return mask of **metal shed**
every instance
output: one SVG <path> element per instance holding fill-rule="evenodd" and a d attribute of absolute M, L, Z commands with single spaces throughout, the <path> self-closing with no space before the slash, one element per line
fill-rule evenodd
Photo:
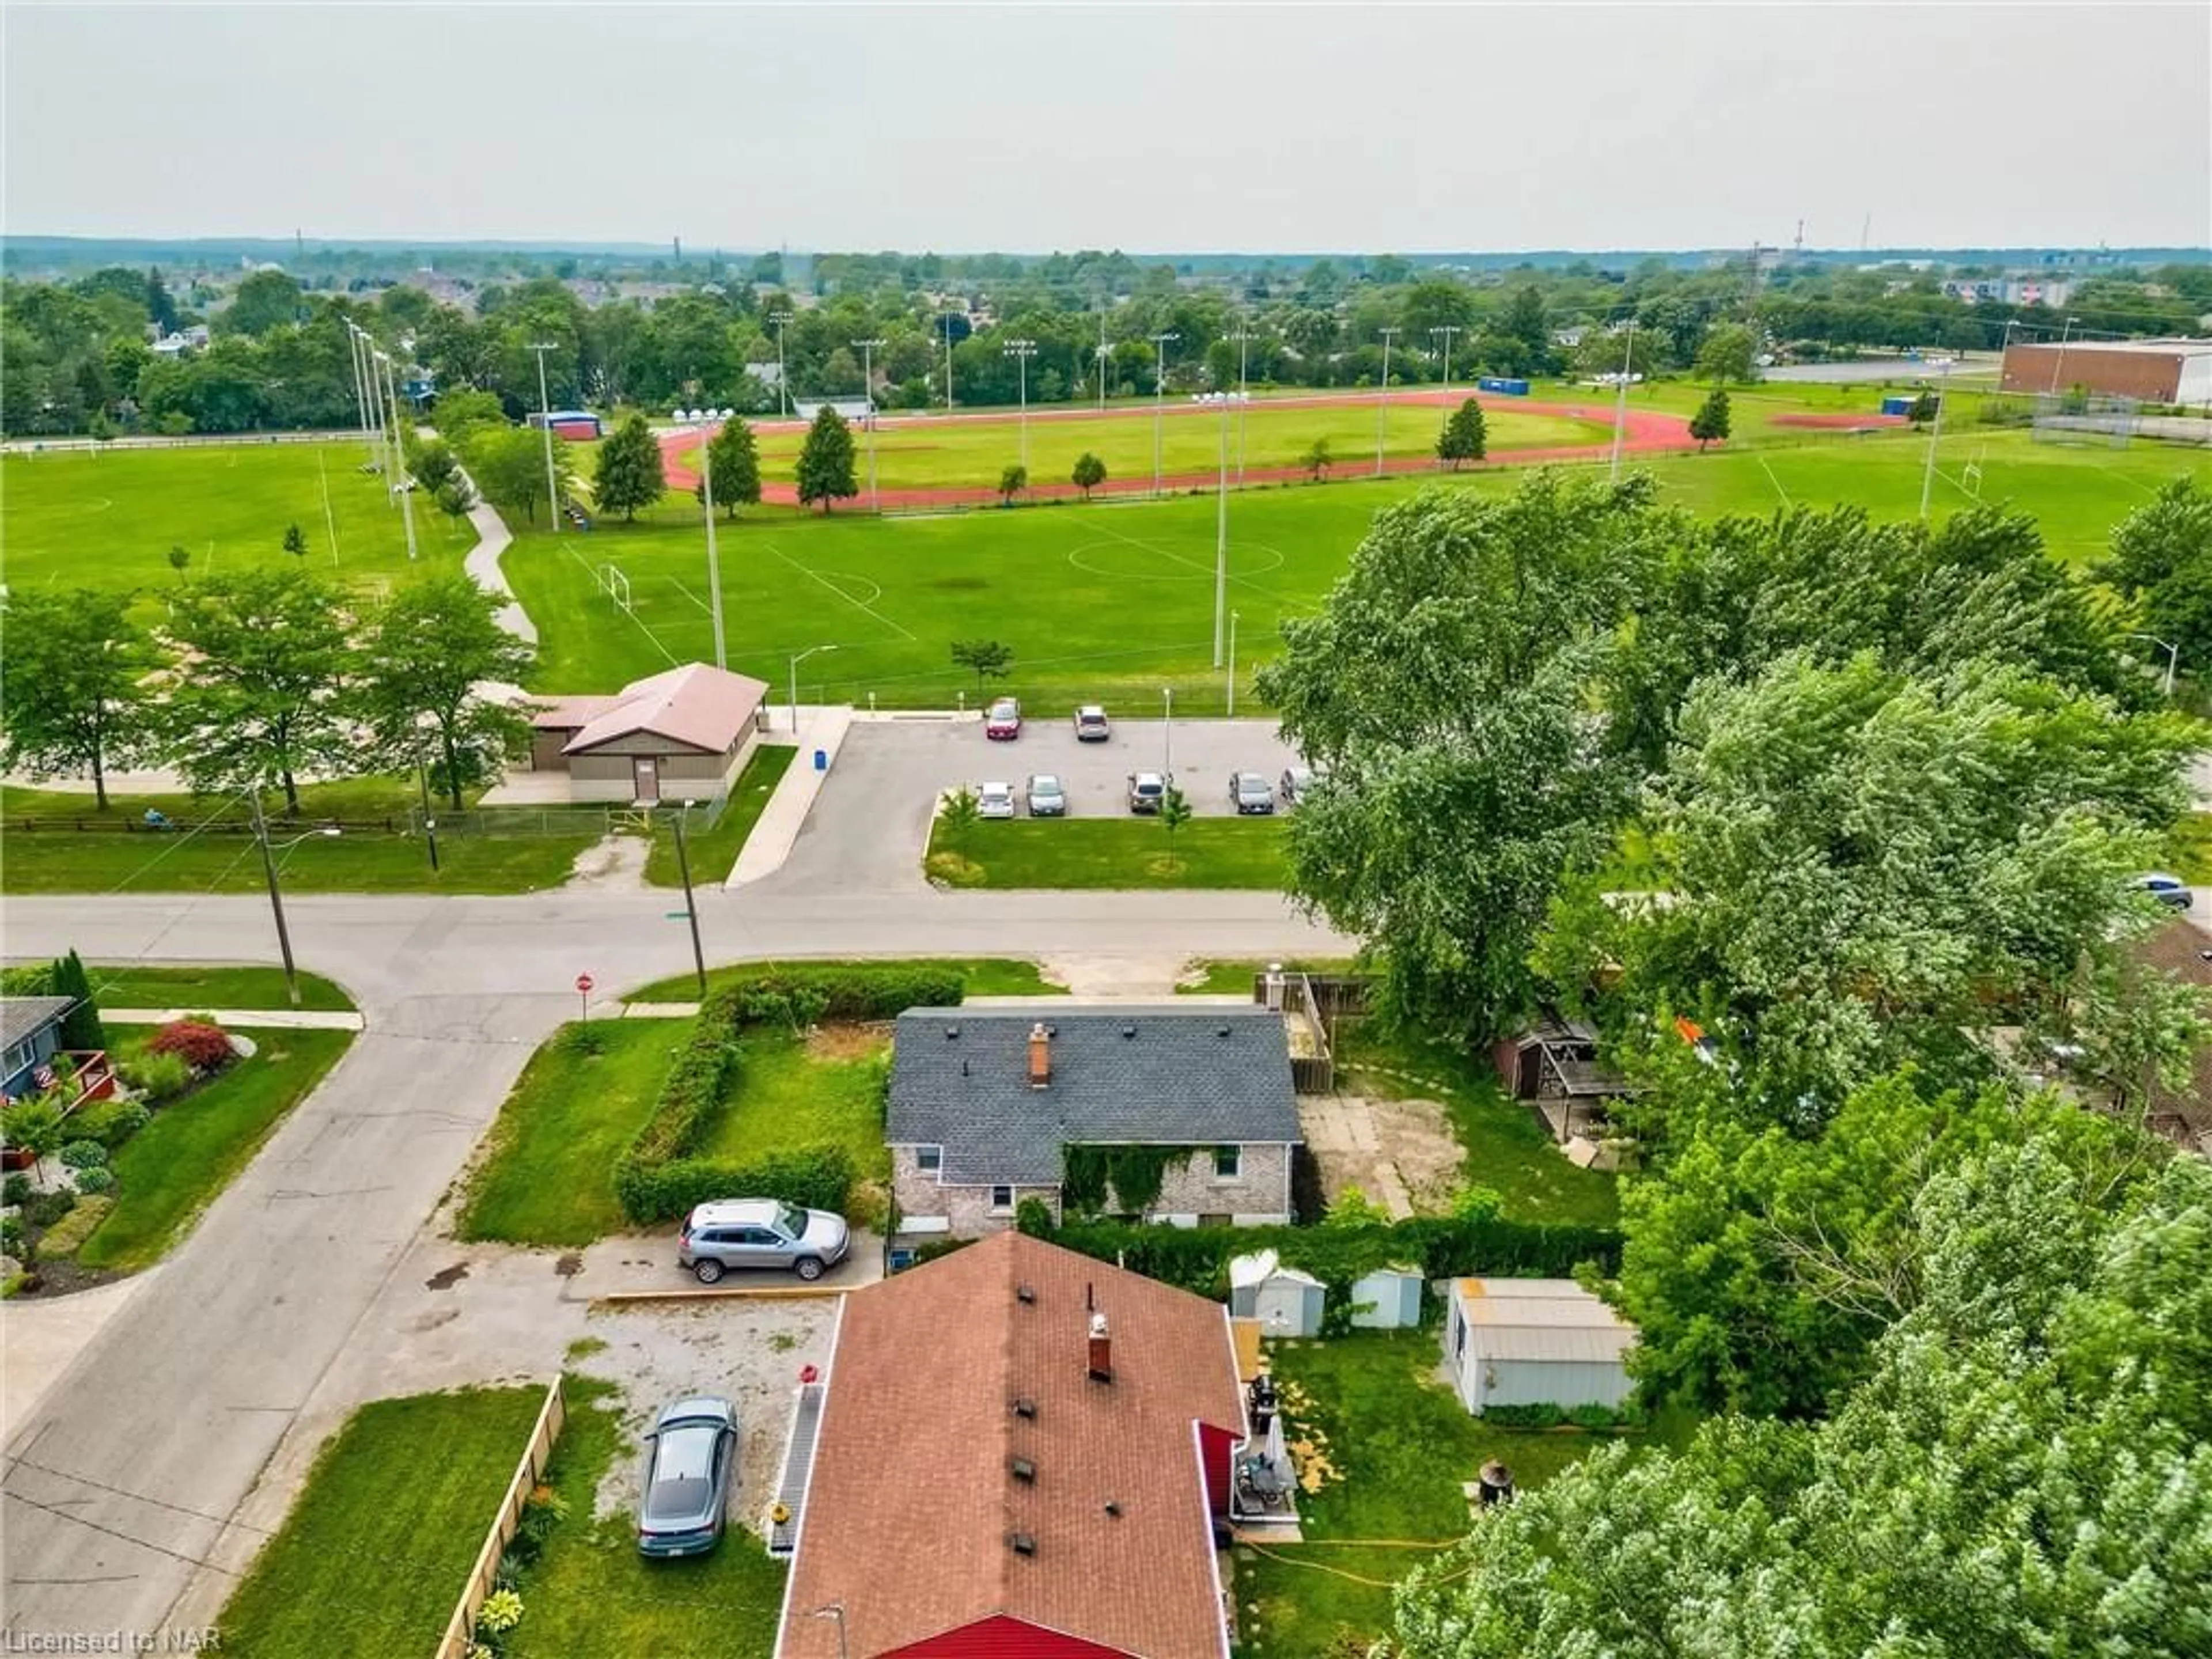
<path fill-rule="evenodd" d="M 1619 1407 L 1632 1392 L 1623 1360 L 1637 1334 L 1609 1306 L 1571 1280 L 1465 1278 L 1454 1281 L 1443 1335 L 1444 1353 L 1454 1387 L 1471 1413 L 1480 1416 L 1489 1406 L 1550 1404 L 1567 1408 L 1590 1404 Z"/>
<path fill-rule="evenodd" d="M 1231 1316 L 1257 1320 L 1266 1337 L 1311 1337 L 1320 1334 L 1326 1291 L 1321 1282 L 1308 1273 L 1282 1265 L 1275 1251 L 1267 1249 L 1231 1259 L 1230 1266 Z"/>
<path fill-rule="evenodd" d="M 1350 1322 L 1356 1328 L 1392 1329 L 1416 1328 L 1420 1323 L 1424 1278 L 1417 1269 L 1402 1266 L 1389 1266 L 1370 1273 L 1354 1282 L 1351 1290 L 1352 1313 Z"/>

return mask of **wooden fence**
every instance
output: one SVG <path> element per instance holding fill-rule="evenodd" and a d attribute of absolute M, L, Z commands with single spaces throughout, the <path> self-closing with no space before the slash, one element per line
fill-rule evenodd
<path fill-rule="evenodd" d="M 566 1419 L 562 1377 L 557 1375 L 548 1388 L 546 1396 L 515 1472 L 436 1651 L 435 1659 L 464 1659 L 472 1642 L 477 1614 L 492 1589 L 494 1576 L 509 1540 L 513 1538 L 530 1492 L 540 1482 Z"/>

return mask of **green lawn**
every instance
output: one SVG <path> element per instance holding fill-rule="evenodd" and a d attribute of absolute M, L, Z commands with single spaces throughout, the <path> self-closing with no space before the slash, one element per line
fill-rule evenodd
<path fill-rule="evenodd" d="M 806 1040 L 763 1026 L 748 1031 L 742 1040 L 738 1087 L 702 1152 L 707 1157 L 741 1161 L 825 1142 L 841 1146 L 849 1153 L 868 1190 L 856 1190 L 851 1218 L 859 1225 L 877 1225 L 883 1218 L 883 1190 L 889 1179 L 889 1156 L 885 1146 L 883 1087 L 889 1042 L 836 1041 L 848 1034 L 831 1027 L 832 1048 L 827 1053 L 811 1053 Z"/>
<path fill-rule="evenodd" d="M 1186 964 L 1186 975 L 1202 975 L 1185 982 L 1180 979 L 1176 988 L 1179 994 L 1251 994 L 1255 976 L 1266 972 L 1270 963 L 1265 960 L 1231 960 L 1202 959 Z M 1333 975 L 1347 972 L 1352 965 L 1348 958 L 1285 960 L 1281 965 L 1288 971 Z"/>
<path fill-rule="evenodd" d="M 1466 1157 L 1462 1169 L 1466 1183 L 1489 1187 L 1502 1194 L 1505 1216 L 1522 1220 L 1610 1225 L 1619 1219 L 1615 1176 L 1608 1173 L 1577 1169 L 1562 1156 L 1527 1106 L 1507 1097 L 1485 1056 L 1472 1055 L 1449 1044 L 1385 1035 L 1370 1019 L 1346 1024 L 1339 1037 L 1339 1085 L 1389 1097 L 1441 1098 Z M 1363 1067 L 1363 1063 L 1414 1074 L 1443 1085 L 1435 1089 Z"/>
<path fill-rule="evenodd" d="M 2172 834 L 2172 871 L 2183 878 L 2192 883 L 2212 881 L 2212 813 L 2196 812 L 2185 815 Z"/>
<path fill-rule="evenodd" d="M 1153 503 L 1070 504 L 881 520 L 860 513 L 750 512 L 721 532 L 720 558 L 731 666 L 780 683 L 789 653 L 826 642 L 840 647 L 802 665 L 801 700 L 878 701 L 882 707 L 947 707 L 975 684 L 949 661 L 950 641 L 988 635 L 1013 647 L 1012 674 L 993 687 L 1049 707 L 1087 700 L 1151 707 L 1166 684 L 1191 714 L 1220 712 L 1224 685 L 1210 665 L 1216 502 L 1204 494 Z M 567 691 L 603 690 L 712 651 L 697 508 L 688 498 L 668 500 L 629 526 L 606 522 L 587 537 L 523 530 L 503 566 L 542 631 L 533 685 Z M 1517 475 L 1510 468 L 1455 475 L 1253 488 L 1229 501 L 1230 600 L 1240 614 L 1239 661 L 1269 657 L 1282 619 L 1311 613 L 1381 507 L 1424 487 L 1505 491 Z M 2212 456 L 2144 442 L 2122 451 L 2039 445 L 2024 434 L 1947 428 L 1935 502 L 1940 514 L 1966 504 L 1960 469 L 1978 459 L 1981 497 L 2036 514 L 2056 556 L 2077 563 L 2102 555 L 2113 525 L 2177 471 L 2212 470 Z M 1917 514 L 1926 446 L 1911 431 L 1853 439 L 1777 432 L 1774 441 L 1637 463 L 1658 480 L 1663 499 L 1701 513 L 1768 513 L 1784 502 L 1856 502 L 1884 517 Z M 605 563 L 629 577 L 633 609 L 616 610 L 596 584 Z"/>
<path fill-rule="evenodd" d="M 709 830 L 686 831 L 694 885 L 719 884 L 729 876 L 752 830 L 798 751 L 793 746 L 757 746 L 731 788 L 730 797 L 718 822 Z M 658 821 L 646 868 L 647 882 L 664 886 L 681 886 L 681 874 L 672 829 L 662 834 Z"/>
<path fill-rule="evenodd" d="M 189 1011 L 286 1009 L 291 1007 L 282 969 L 265 967 L 163 966 L 91 964 L 88 968 L 96 1001 L 107 1007 L 144 1009 L 179 1008 Z M 356 1006 L 345 991 L 321 975 L 301 972 L 297 976 L 302 1010 L 322 1012 L 352 1011 Z"/>
<path fill-rule="evenodd" d="M 113 1156 L 116 1205 L 76 1254 L 87 1268 L 127 1271 L 143 1268 L 159 1259 L 246 1164 L 288 1113 L 313 1090 L 344 1052 L 354 1035 L 346 1031 L 298 1030 L 257 1033 L 258 1053 L 234 1064 L 203 1088 L 155 1112 L 149 1124 L 127 1139 Z"/>
<path fill-rule="evenodd" d="M 526 1615 L 506 1641 L 506 1659 L 641 1659 L 645 1656 L 715 1655 L 718 1659 L 765 1659 L 773 1648 L 787 1569 L 767 1556 L 757 1538 L 734 1520 L 720 1546 L 708 1556 L 681 1560 L 646 1560 L 635 1550 L 634 1517 L 622 1511 L 592 1520 L 597 1489 L 615 1457 L 631 1455 L 615 1411 L 605 1402 L 611 1388 L 572 1379 L 566 1389 L 570 1411 L 549 1472 L 550 1482 L 567 1504 L 569 1516 L 557 1526 L 541 1560 L 525 1571 L 520 1585 Z"/>
<path fill-rule="evenodd" d="M 5 836 L 0 849 L 0 892 L 240 892 L 262 890 L 266 881 L 254 838 L 235 830 L 190 833 L 202 822 L 243 823 L 244 799 L 175 794 L 112 796 L 109 811 L 100 814 L 87 794 L 0 786 Z M 553 836 L 441 836 L 440 869 L 432 871 L 422 839 L 404 832 L 413 787 L 398 779 L 365 779 L 301 787 L 301 821 L 270 823 L 271 845 L 288 848 L 279 854 L 285 891 L 514 893 L 556 887 L 567 879 L 576 855 L 605 833 L 603 815 L 580 812 L 578 830 Z M 149 808 L 161 811 L 178 829 L 160 834 L 106 826 L 140 823 Z M 335 817 L 356 825 L 333 838 L 313 834 L 315 820 Z"/>
<path fill-rule="evenodd" d="M 1065 994 L 1066 988 L 1044 981 L 1037 963 L 1027 960 L 1002 958 L 961 959 L 926 959 L 872 961 L 867 966 L 888 969 L 923 965 L 957 969 L 963 975 L 967 996 Z M 709 990 L 781 970 L 822 967 L 830 958 L 820 961 L 751 962 L 708 970 Z M 627 994 L 626 1000 L 636 1002 L 690 1002 L 699 996 L 696 975 L 689 973 L 653 982 Z"/>
<path fill-rule="evenodd" d="M 1193 818 L 1170 836 L 1155 818 L 1022 819 L 983 823 L 963 835 L 939 827 L 933 831 L 927 866 L 933 877 L 956 886 L 1005 889 L 1279 889 L 1284 884 L 1286 818 Z"/>
<path fill-rule="evenodd" d="M 267 1543 L 221 1614 L 222 1652 L 241 1659 L 418 1659 L 434 1651 L 544 1400 L 541 1388 L 503 1388 L 386 1400 L 362 1407 L 324 1449 L 280 1531 Z"/>
<path fill-rule="evenodd" d="M 1401 1577 L 1434 1552 L 1417 1546 L 1455 1542 L 1468 1529 L 1468 1512 L 1461 1488 L 1491 1456 L 1504 1461 L 1522 1489 L 1534 1487 L 1602 1442 L 1588 1435 L 1493 1429 L 1469 1415 L 1441 1377 L 1439 1336 L 1431 1331 L 1364 1332 L 1334 1340 L 1272 1344 L 1273 1369 L 1290 1402 L 1286 1436 L 1293 1445 L 1319 1431 L 1322 1453 L 1338 1477 L 1298 1500 L 1304 1545 L 1272 1547 L 1273 1559 L 1245 1547 L 1233 1552 L 1241 1651 L 1267 1659 L 1310 1659 L 1360 1650 L 1389 1631 L 1389 1582 Z M 1387 1540 L 1393 1547 L 1336 1542 Z"/>
<path fill-rule="evenodd" d="M 98 451 L 0 456 L 0 544 L 7 547 L 8 581 L 15 591 L 46 584 L 137 589 L 145 595 L 137 611 L 149 623 L 165 616 L 164 592 L 180 580 L 167 561 L 171 547 L 181 545 L 191 555 L 184 580 L 256 567 L 295 566 L 281 545 L 288 526 L 298 524 L 309 544 L 301 568 L 363 589 L 380 592 L 404 575 L 456 571 L 475 538 L 465 520 L 456 529 L 423 498 L 414 503 L 419 559 L 410 568 L 400 513 L 388 501 L 380 478 L 359 471 L 366 453 L 358 441 L 323 443 L 238 444 L 178 449 Z"/>
<path fill-rule="evenodd" d="M 536 1052 L 500 1111 L 483 1154 L 469 1179 L 456 1231 L 464 1240 L 496 1240 L 544 1246 L 575 1246 L 623 1230 L 627 1224 L 611 1187 L 613 1165 L 651 1114 L 673 1053 L 695 1024 L 690 1020 L 627 1019 L 593 1022 L 591 1045 L 578 1042 L 575 1024 L 566 1025 Z"/>

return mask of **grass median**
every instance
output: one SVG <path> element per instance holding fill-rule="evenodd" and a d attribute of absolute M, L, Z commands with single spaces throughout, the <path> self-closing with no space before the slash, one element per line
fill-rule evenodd
<path fill-rule="evenodd" d="M 222 1010 L 288 1010 L 292 1008 L 282 969 L 271 967 L 89 965 L 88 970 L 95 999 L 104 1008 L 175 1009 L 192 1012 Z M 343 989 L 322 975 L 302 972 L 297 975 L 302 1012 L 349 1012 L 356 1006 Z"/>
<path fill-rule="evenodd" d="M 1157 818 L 1021 819 L 979 823 L 969 830 L 954 830 L 940 823 L 933 830 L 925 866 L 932 878 L 951 887 L 996 889 L 1281 889 L 1285 884 L 1286 818 L 1193 818 L 1170 835 Z"/>
<path fill-rule="evenodd" d="M 732 785 L 721 817 L 711 828 L 687 833 L 691 876 L 696 886 L 720 885 L 731 874 L 747 840 L 799 750 L 781 744 L 757 746 Z M 646 878 L 652 884 L 680 888 L 682 877 L 672 829 L 663 834 L 657 822 L 646 866 Z"/>

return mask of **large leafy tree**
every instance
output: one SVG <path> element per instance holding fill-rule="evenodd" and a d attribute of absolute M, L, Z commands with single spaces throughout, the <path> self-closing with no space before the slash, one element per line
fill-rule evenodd
<path fill-rule="evenodd" d="M 824 404 L 812 422 L 803 446 L 797 469 L 798 498 L 803 506 L 820 501 L 825 513 L 831 511 L 835 500 L 857 495 L 854 446 L 849 426 L 833 407 Z"/>
<path fill-rule="evenodd" d="M 1649 483 L 1583 484 L 1546 471 L 1501 501 L 1437 489 L 1383 511 L 1317 616 L 1284 624 L 1285 655 L 1257 676 L 1260 696 L 1279 708 L 1285 735 L 1332 776 L 1332 788 L 1292 821 L 1290 845 L 1292 894 L 1378 948 L 1386 1001 L 1395 1012 L 1470 1036 L 1486 1036 L 1528 998 L 1528 945 L 1562 872 L 1600 856 L 1627 808 L 1631 778 L 1599 743 L 1588 701 L 1651 546 L 1672 525 L 1651 507 Z"/>
<path fill-rule="evenodd" d="M 706 458 L 711 475 L 714 503 L 732 518 L 741 505 L 757 505 L 762 498 L 762 481 L 757 441 L 750 426 L 741 419 L 733 418 L 722 425 L 708 444 Z M 703 500 L 705 480 L 698 488 Z"/>
<path fill-rule="evenodd" d="M 282 785 L 289 812 L 299 811 L 298 777 L 306 771 L 340 769 L 353 758 L 355 731 L 349 677 L 355 665 L 340 592 L 304 574 L 270 569 L 210 577 L 179 591 L 173 601 L 173 633 L 186 663 L 170 693 L 166 712 L 171 750 L 194 789 L 261 787 L 272 780 Z"/>
<path fill-rule="evenodd" d="M 453 809 L 461 809 L 465 787 L 486 776 L 528 740 L 531 725 L 525 711 L 478 691 L 486 684 L 518 683 L 531 660 L 528 648 L 498 623 L 499 601 L 464 574 L 452 574 L 412 583 L 398 589 L 370 620 L 358 693 L 360 706 L 387 759 L 399 765 L 410 765 L 434 746 L 437 773 Z"/>
<path fill-rule="evenodd" d="M 626 520 L 634 520 L 636 509 L 652 505 L 665 493 L 665 484 L 661 450 L 641 416 L 633 415 L 604 441 L 599 454 L 593 488 L 594 500 L 602 512 L 621 512 Z"/>
<path fill-rule="evenodd" d="M 470 434 L 465 447 L 470 474 L 484 498 L 509 517 L 518 513 L 534 524 L 538 510 L 548 504 L 543 434 L 536 431 L 501 426 L 475 428 Z M 552 447 L 556 483 L 564 496 L 574 485 L 574 463 L 567 443 L 556 437 Z"/>
<path fill-rule="evenodd" d="M 1694 371 L 1699 378 L 1711 380 L 1717 386 L 1749 383 L 1756 378 L 1756 339 L 1751 328 L 1740 323 L 1715 325 L 1706 334 L 1698 349 Z"/>
<path fill-rule="evenodd" d="M 156 733 L 146 677 L 157 660 L 150 641 L 129 617 L 127 596 L 105 590 L 32 588 L 18 591 L 8 602 L 6 649 L 0 653 L 0 756 L 7 767 L 39 775 L 82 771 L 91 775 L 100 810 L 106 810 L 106 771 L 149 752 Z"/>
<path fill-rule="evenodd" d="M 2151 501 L 2132 512 L 2113 532 L 2113 556 L 2099 573 L 2125 597 L 2136 603 L 2142 628 L 2175 648 L 2174 662 L 2195 673 L 2212 660 L 2212 491 L 2200 488 L 2195 477 L 2185 474 L 2169 482 Z"/>

